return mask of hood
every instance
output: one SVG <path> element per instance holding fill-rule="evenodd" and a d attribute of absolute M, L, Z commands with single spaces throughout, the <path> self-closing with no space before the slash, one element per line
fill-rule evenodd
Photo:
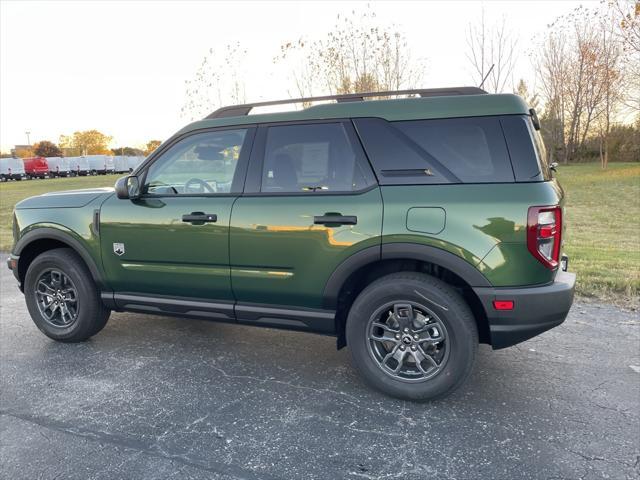
<path fill-rule="evenodd" d="M 114 189 L 110 187 L 104 188 L 97 188 L 52 192 L 28 198 L 18 203 L 15 208 L 20 209 L 51 208 L 78 208 L 83 207 L 99 197 L 105 197 L 114 192 Z"/>

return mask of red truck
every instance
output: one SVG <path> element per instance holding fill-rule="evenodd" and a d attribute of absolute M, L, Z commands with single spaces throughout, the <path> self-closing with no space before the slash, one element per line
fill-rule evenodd
<path fill-rule="evenodd" d="M 44 157 L 32 157 L 28 158 L 24 158 L 23 160 L 25 172 L 28 178 L 44 178 L 48 175 L 49 171 L 48 163 Z"/>

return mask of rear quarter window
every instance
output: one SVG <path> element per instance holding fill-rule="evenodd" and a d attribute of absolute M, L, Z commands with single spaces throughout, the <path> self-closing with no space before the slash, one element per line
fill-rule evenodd
<path fill-rule="evenodd" d="M 379 119 L 362 119 L 354 120 L 381 184 L 417 184 L 514 182 L 514 176 L 499 119 L 495 117 L 477 117 L 475 118 L 463 118 L 390 122 Z"/>
<path fill-rule="evenodd" d="M 546 151 L 540 133 L 534 129 L 530 117 L 522 115 L 501 116 L 501 123 L 507 143 L 510 156 L 516 179 L 519 182 L 531 182 L 549 180 L 551 175 L 546 158 Z"/>

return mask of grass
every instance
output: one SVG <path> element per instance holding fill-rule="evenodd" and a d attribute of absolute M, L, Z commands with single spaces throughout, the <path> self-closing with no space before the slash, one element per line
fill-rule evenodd
<path fill-rule="evenodd" d="M 640 164 L 613 163 L 604 172 L 598 164 L 559 166 L 558 177 L 567 195 L 565 220 L 567 226 L 564 249 L 570 257 L 570 269 L 578 274 L 577 290 L 579 294 L 604 299 L 614 299 L 637 305 L 640 292 Z"/>
<path fill-rule="evenodd" d="M 55 191 L 97 187 L 112 187 L 116 181 L 122 174 L 112 175 L 46 179 L 32 180 L 12 181 L 0 183 L 0 251 L 5 252 L 11 250 L 13 241 L 12 234 L 12 212 L 15 204 L 24 199 L 33 196 Z"/>
<path fill-rule="evenodd" d="M 567 194 L 565 250 L 570 257 L 570 270 L 578 274 L 577 290 L 580 295 L 619 301 L 626 304 L 637 304 L 640 288 L 640 164 L 612 163 L 605 172 L 596 164 L 559 166 L 558 177 Z M 119 175 L 101 176 L 0 183 L 0 251 L 10 251 L 12 241 L 11 226 L 11 212 L 15 203 L 27 197 L 52 191 L 113 185 Z"/>

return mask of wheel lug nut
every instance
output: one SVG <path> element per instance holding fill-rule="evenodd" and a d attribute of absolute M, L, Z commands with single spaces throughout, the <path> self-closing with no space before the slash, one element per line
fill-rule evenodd
<path fill-rule="evenodd" d="M 405 327 L 404 330 L 405 333 L 408 333 L 409 332 L 409 328 Z"/>
<path fill-rule="evenodd" d="M 400 348 L 400 350 L 404 351 L 406 348 L 404 345 L 401 345 Z"/>
<path fill-rule="evenodd" d="M 414 340 L 418 341 L 419 339 L 419 335 L 414 335 Z"/>
<path fill-rule="evenodd" d="M 401 337 L 400 334 L 396 334 L 395 337 L 398 341 Z"/>
<path fill-rule="evenodd" d="M 414 345 L 412 345 L 411 348 L 412 351 L 416 351 L 417 349 L 418 348 Z"/>

